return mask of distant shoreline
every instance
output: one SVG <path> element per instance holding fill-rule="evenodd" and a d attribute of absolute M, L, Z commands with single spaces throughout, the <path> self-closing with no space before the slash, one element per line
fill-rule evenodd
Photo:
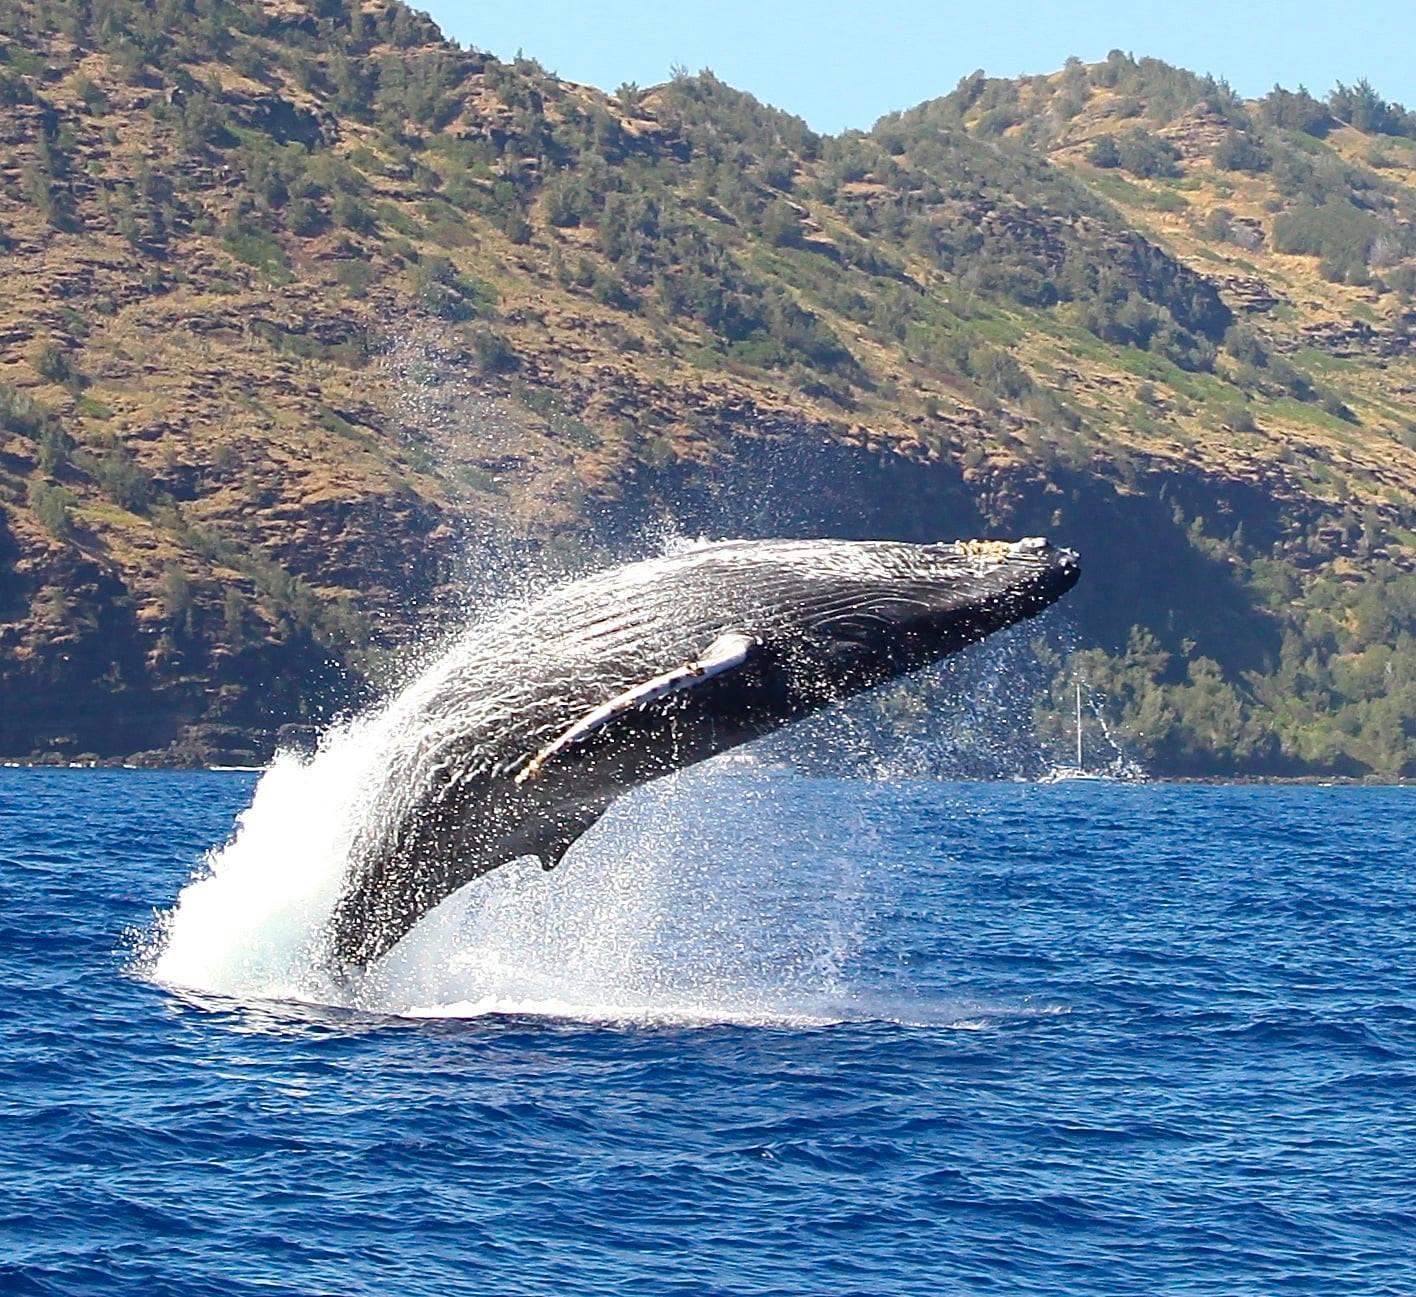
<path fill-rule="evenodd" d="M 1296 786 L 1335 787 L 1416 787 L 1416 779 L 1383 779 L 1334 775 L 1288 776 L 1252 775 L 1218 776 L 1162 775 L 1134 781 L 1106 780 L 1107 784 L 1284 787 Z M 51 760 L 2 759 L 0 769 L 51 770 L 123 770 L 147 773 L 264 773 L 271 765 L 151 763 L 136 763 L 113 759 L 67 761 Z M 950 783 L 986 784 L 1033 783 L 1038 781 L 1011 777 L 993 778 L 959 775 L 934 776 L 919 774 L 910 777 Z"/>

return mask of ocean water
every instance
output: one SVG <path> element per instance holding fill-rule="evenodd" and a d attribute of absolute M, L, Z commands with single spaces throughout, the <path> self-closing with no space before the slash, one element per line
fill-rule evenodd
<path fill-rule="evenodd" d="M 984 784 L 820 779 L 728 760 L 630 798 L 553 873 L 509 867 L 443 908 L 379 978 L 341 989 L 301 976 L 298 912 L 320 889 L 289 884 L 313 852 L 291 770 L 267 777 L 244 845 L 205 859 L 252 797 L 255 774 L 0 770 L 0 1290 L 7 1294 L 1050 1294 L 1413 1294 L 1416 1274 L 1416 792 L 1403 789 Z"/>

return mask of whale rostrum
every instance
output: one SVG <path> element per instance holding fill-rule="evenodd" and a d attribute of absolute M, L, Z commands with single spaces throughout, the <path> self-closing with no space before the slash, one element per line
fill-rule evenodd
<path fill-rule="evenodd" d="M 566 584 L 473 631 L 400 701 L 413 718 L 381 769 L 376 807 L 352 843 L 347 873 L 329 925 L 329 957 L 337 967 L 363 968 L 386 953 L 426 912 L 470 880 L 514 859 L 531 856 L 552 868 L 618 795 L 940 659 L 1048 607 L 1075 584 L 1080 570 L 1073 552 L 1030 539 L 929 544 L 875 541 L 734 541 L 707 545 L 609 570 Z"/>

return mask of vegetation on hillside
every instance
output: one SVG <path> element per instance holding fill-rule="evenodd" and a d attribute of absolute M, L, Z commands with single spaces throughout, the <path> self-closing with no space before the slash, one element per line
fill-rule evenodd
<path fill-rule="evenodd" d="M 1123 646 L 1082 651 L 1068 669 L 1092 680 L 1130 746 L 1162 769 L 1202 774 L 1230 771 L 1376 773 L 1388 778 L 1413 773 L 1413 632 L 1409 505 L 1392 489 L 1363 500 L 1348 451 L 1399 454 L 1416 442 L 1408 374 L 1416 252 L 1416 117 L 1363 82 L 1338 86 L 1324 99 L 1278 87 L 1258 102 L 1243 102 L 1225 83 L 1117 52 L 1090 68 L 1073 60 L 1058 76 L 1012 81 L 967 77 L 952 95 L 882 123 L 876 130 L 896 142 L 919 130 L 960 129 L 1046 156 L 1099 196 L 1114 199 L 1143 231 L 1226 287 L 1241 317 L 1225 334 L 1214 366 L 1243 396 L 1214 411 L 1217 427 L 1243 440 L 1283 430 L 1278 456 L 1294 463 L 1309 435 L 1291 421 L 1326 423 L 1343 445 L 1311 446 L 1313 477 L 1328 475 L 1333 490 L 1312 489 L 1332 506 L 1283 547 L 1198 518 L 1189 520 L 1192 543 L 1238 572 L 1254 603 L 1253 627 L 1262 638 L 1242 670 L 1196 651 L 1193 640 L 1134 627 Z M 1149 382 L 1139 394 L 1148 407 L 1157 390 Z"/>
<path fill-rule="evenodd" d="M 1046 530 L 1086 547 L 1095 574 L 1077 608 L 1090 648 L 1069 665 L 1103 684 L 1115 718 L 1161 770 L 1416 774 L 1411 585 L 1416 448 L 1410 328 L 1416 281 L 1414 116 L 1361 82 L 1319 99 L 1300 88 L 1244 103 L 1225 84 L 1125 54 L 1019 82 L 967 77 L 952 95 L 833 139 L 703 73 L 607 95 L 444 41 L 426 18 L 383 0 L 22 0 L 0 12 L 0 244 L 11 268 L 0 316 L 0 676 L 31 700 L 0 725 L 0 749 L 112 755 L 165 745 L 198 756 L 351 698 L 429 607 L 454 605 L 464 538 L 494 525 L 554 550 L 603 541 L 605 518 L 630 527 L 702 474 L 745 487 L 772 437 L 827 444 L 904 467 L 856 506 L 874 529 L 919 536 L 976 527 Z M 793 526 L 854 530 L 854 520 L 787 486 L 778 512 Z M 110 726 L 43 703 L 61 689 L 130 719 Z M 1166 555 L 1166 582 L 1121 534 Z"/>

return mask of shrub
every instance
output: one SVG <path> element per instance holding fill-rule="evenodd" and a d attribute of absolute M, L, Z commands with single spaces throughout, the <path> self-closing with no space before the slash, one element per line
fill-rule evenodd
<path fill-rule="evenodd" d="M 1366 282 L 1368 258 L 1379 231 L 1377 220 L 1345 199 L 1330 199 L 1319 206 L 1303 205 L 1281 215 L 1274 222 L 1273 240 L 1275 249 L 1281 252 L 1319 256 L 1323 260 L 1320 270 L 1327 278 L 1349 282 Z"/>
<path fill-rule="evenodd" d="M 374 218 L 366 203 L 348 193 L 339 193 L 334 198 L 332 212 L 334 220 L 340 227 L 358 232 L 367 233 L 372 232 L 375 226 Z"/>
<path fill-rule="evenodd" d="M 1388 289 L 1404 300 L 1409 300 L 1416 296 L 1416 266 L 1409 264 L 1397 265 L 1383 274 Z"/>
<path fill-rule="evenodd" d="M 1236 324 L 1229 329 L 1224 340 L 1225 350 L 1238 361 L 1258 367 L 1266 366 L 1268 359 L 1267 352 L 1257 336 L 1251 329 Z"/>
<path fill-rule="evenodd" d="M 195 604 L 190 583 L 184 571 L 176 564 L 168 564 L 164 570 L 159 589 L 160 598 L 169 621 L 177 631 L 190 635 L 194 627 Z"/>
<path fill-rule="evenodd" d="M 496 218 L 495 222 L 512 244 L 523 245 L 529 243 L 533 233 L 532 227 L 521 212 L 517 210 L 507 212 Z"/>
<path fill-rule="evenodd" d="M 108 100 L 106 94 L 99 86 L 86 76 L 80 75 L 73 84 L 73 88 L 76 95 L 92 112 L 99 113 L 106 111 L 108 107 Z"/>
<path fill-rule="evenodd" d="M 232 646 L 239 646 L 244 643 L 246 636 L 247 602 L 237 589 L 228 586 L 223 597 L 223 629 L 225 642 Z"/>
<path fill-rule="evenodd" d="M 1272 125 L 1281 129 L 1298 131 L 1317 137 L 1326 134 L 1333 124 L 1333 119 L 1327 108 L 1300 85 L 1297 92 L 1290 92 L 1276 85 L 1260 103 L 1260 114 Z"/>
<path fill-rule="evenodd" d="M 768 204 L 763 213 L 761 227 L 764 238 L 773 246 L 795 246 L 801 242 L 802 232 L 801 220 L 796 209 L 788 201 L 776 200 Z"/>
<path fill-rule="evenodd" d="M 1357 422 L 1355 412 L 1335 393 L 1330 391 L 1323 394 L 1320 401 L 1320 407 L 1328 414 L 1348 422 Z"/>
<path fill-rule="evenodd" d="M 1220 205 L 1208 213 L 1202 225 L 1202 230 L 1206 237 L 1216 242 L 1229 242 L 1233 233 L 1233 212 L 1229 209 Z"/>
<path fill-rule="evenodd" d="M 479 365 L 483 370 L 494 372 L 508 370 L 515 366 L 514 352 L 502 334 L 490 328 L 479 328 L 472 335 L 473 351 Z"/>
<path fill-rule="evenodd" d="M 1229 129 L 1214 150 L 1212 157 L 1216 166 L 1223 170 L 1255 173 L 1268 170 L 1273 160 L 1260 142 L 1247 132 Z"/>
<path fill-rule="evenodd" d="M 581 184 L 562 182 L 548 188 L 546 203 L 547 220 L 553 226 L 560 228 L 577 226 L 591 215 L 593 207 L 589 194 Z"/>
<path fill-rule="evenodd" d="M 1247 405 L 1241 402 L 1237 402 L 1225 407 L 1220 418 L 1220 426 L 1233 432 L 1258 432 L 1258 426 L 1250 409 Z"/>
<path fill-rule="evenodd" d="M 0 383 L 0 429 L 31 438 L 46 424 L 46 412 L 32 397 L 8 384 Z"/>
<path fill-rule="evenodd" d="M 40 377 L 51 383 L 60 384 L 66 383 L 72 376 L 72 370 L 65 352 L 56 343 L 48 342 L 39 346 L 33 354 L 32 365 Z"/>
<path fill-rule="evenodd" d="M 51 477 L 68 462 L 70 446 L 69 441 L 62 429 L 51 423 L 45 423 L 40 437 L 37 461 L 41 471 Z"/>
<path fill-rule="evenodd" d="M 408 270 L 409 285 L 417 299 L 439 317 L 456 321 L 465 321 L 491 308 L 495 303 L 495 292 L 483 282 L 468 279 L 459 272 L 448 257 L 439 254 L 430 254 Z"/>
<path fill-rule="evenodd" d="M 1168 142 L 1138 127 L 1120 133 L 1116 138 L 1115 145 L 1120 166 L 1141 178 L 1173 177 L 1180 174 L 1178 150 Z"/>
<path fill-rule="evenodd" d="M 298 198 L 291 203 L 285 212 L 285 224 L 290 231 L 300 237 L 312 237 L 322 233 L 328 223 L 325 216 L 318 204 L 310 198 Z"/>
<path fill-rule="evenodd" d="M 27 196 L 47 222 L 54 228 L 60 230 L 70 230 L 73 226 L 70 191 L 49 172 L 36 164 L 29 164 L 22 169 L 21 182 Z"/>
<path fill-rule="evenodd" d="M 9 106 L 33 103 L 33 92 L 24 80 L 4 69 L 0 69 L 0 105 Z"/>
<path fill-rule="evenodd" d="M 67 539 L 73 534 L 73 524 L 70 510 L 75 498 L 67 489 L 33 478 L 27 487 L 27 502 L 42 527 L 51 535 L 58 539 Z"/>
<path fill-rule="evenodd" d="M 1365 132 L 1393 135 L 1416 135 L 1416 115 L 1407 112 L 1401 105 L 1385 102 L 1366 79 L 1361 79 L 1350 87 L 1338 82 L 1328 97 L 1328 107 L 1334 116 Z"/>
<path fill-rule="evenodd" d="M 153 485 L 150 475 L 138 462 L 127 447 L 113 440 L 97 455 L 85 455 L 81 466 L 89 472 L 105 495 L 113 502 L 133 513 L 144 513 L 151 502 L 153 495 Z"/>
<path fill-rule="evenodd" d="M 336 270 L 336 278 L 352 297 L 361 298 L 365 296 L 369 287 L 378 276 L 374 267 L 367 262 L 361 260 L 340 262 Z"/>
<path fill-rule="evenodd" d="M 279 280 L 288 277 L 288 261 L 282 248 L 269 234 L 262 232 L 249 232 L 225 239 L 225 247 L 237 260 L 258 270 L 273 279 Z"/>

